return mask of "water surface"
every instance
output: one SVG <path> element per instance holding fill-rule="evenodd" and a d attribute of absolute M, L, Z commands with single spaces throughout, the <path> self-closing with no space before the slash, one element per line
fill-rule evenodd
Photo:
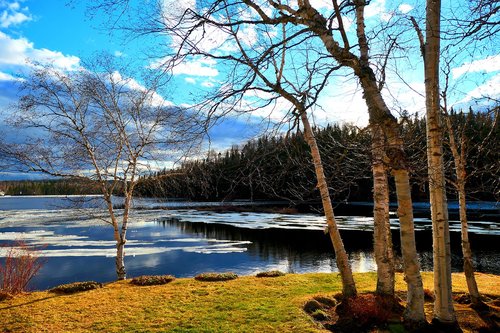
<path fill-rule="evenodd" d="M 191 276 L 208 271 L 231 271 L 241 274 L 254 274 L 261 271 L 276 269 L 286 272 L 337 272 L 337 267 L 329 239 L 324 233 L 325 222 L 323 217 L 312 214 L 224 213 L 186 209 L 153 209 L 159 204 L 152 200 L 144 200 L 135 204 L 143 208 L 132 213 L 126 248 L 126 269 L 129 277 L 147 274 L 172 274 L 179 277 Z M 41 249 L 45 264 L 33 283 L 34 288 L 42 289 L 69 282 L 91 280 L 105 282 L 115 279 L 114 263 L 115 245 L 111 226 L 106 223 L 106 213 L 97 207 L 101 204 L 97 201 L 80 200 L 77 196 L 68 201 L 61 197 L 1 197 L 0 202 L 0 244 L 9 245 L 15 240 L 22 240 Z M 375 267 L 372 251 L 372 218 L 360 216 L 339 216 L 338 221 L 351 264 L 355 272 L 374 271 Z M 481 243 L 481 249 L 475 249 L 475 259 L 479 271 L 500 274 L 500 264 L 496 259 L 500 253 L 496 243 L 500 234 L 497 224 L 486 221 L 473 221 L 471 225 L 473 246 Z M 423 269 L 432 270 L 430 220 L 420 217 L 416 222 L 418 248 Z M 453 254 L 452 263 L 454 270 L 461 270 L 459 228 L 455 220 L 451 225 Z M 398 249 L 397 219 L 391 219 L 395 244 Z M 6 251 L 0 250 L 0 263 Z M 174 203 L 163 203 L 173 208 Z"/>

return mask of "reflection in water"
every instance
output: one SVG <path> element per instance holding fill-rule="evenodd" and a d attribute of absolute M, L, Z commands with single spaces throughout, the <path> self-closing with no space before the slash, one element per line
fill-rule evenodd
<path fill-rule="evenodd" d="M 310 214 L 295 215 L 260 213 L 220 213 L 189 210 L 156 210 L 148 209 L 136 211 L 132 214 L 126 251 L 126 266 L 129 277 L 147 274 L 172 274 L 179 277 L 193 276 L 201 272 L 214 271 L 233 271 L 239 274 L 254 274 L 260 271 L 277 269 L 286 272 L 338 272 L 330 240 L 324 233 L 324 221 L 322 217 Z M 102 282 L 115 280 L 114 263 L 115 247 L 110 226 L 103 223 L 101 219 L 103 213 L 95 210 L 41 209 L 20 209 L 0 210 L 0 244 L 6 244 L 21 238 L 31 245 L 45 245 L 43 251 L 46 263 L 32 284 L 37 288 L 48 288 L 56 285 L 75 281 L 94 280 Z M 372 271 L 376 269 L 372 252 L 373 241 L 371 232 L 362 230 L 371 230 L 372 219 L 365 217 L 339 217 L 341 234 L 354 272 Z M 500 274 L 499 250 L 497 245 L 498 233 L 497 224 L 489 223 L 478 232 L 471 235 L 472 248 L 477 250 L 477 244 L 481 244 L 481 250 L 475 252 L 477 271 Z M 417 245 L 423 270 L 432 270 L 432 237 L 423 220 L 418 220 Z M 459 233 L 452 233 L 452 265 L 455 272 L 462 269 Z M 394 229 L 393 234 L 396 250 L 399 251 L 399 231 Z M 5 259 L 0 248 L 0 263 Z M 475 225 L 480 228 L 482 221 Z M 43 204 L 49 203 L 43 198 Z"/>

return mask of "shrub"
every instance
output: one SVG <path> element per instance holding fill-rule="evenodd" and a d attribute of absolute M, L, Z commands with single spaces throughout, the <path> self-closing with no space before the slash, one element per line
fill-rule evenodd
<path fill-rule="evenodd" d="M 274 271 L 269 271 L 261 272 L 256 274 L 256 277 L 276 277 L 283 276 L 286 274 L 282 272 L 277 270 L 272 270 Z"/>
<path fill-rule="evenodd" d="M 171 275 L 143 275 L 145 276 L 141 276 L 133 278 L 130 282 L 132 284 L 139 286 L 143 286 L 162 285 L 167 284 L 175 279 L 175 277 Z"/>
<path fill-rule="evenodd" d="M 371 294 L 364 294 L 351 298 L 344 299 L 342 303 L 337 308 L 337 312 L 344 320 L 347 319 L 352 322 L 350 324 L 366 329 L 370 327 L 382 325 L 386 324 L 391 317 L 402 314 L 403 309 L 394 298 Z"/>
<path fill-rule="evenodd" d="M 227 273 L 202 273 L 196 276 L 195 275 L 195 280 L 202 281 L 211 281 L 209 282 L 218 281 L 224 281 L 236 279 L 239 276 L 234 273 L 230 272 L 225 272 Z"/>
<path fill-rule="evenodd" d="M 49 292 L 64 294 L 71 294 L 84 291 L 102 288 L 102 283 L 100 283 L 93 281 L 87 281 L 85 282 L 78 282 L 67 284 L 60 285 L 49 290 Z"/>
<path fill-rule="evenodd" d="M 16 241 L 13 246 L 6 249 L 5 260 L 4 265 L 0 265 L 0 293 L 14 295 L 27 291 L 29 283 L 42 267 L 43 263 L 40 259 L 40 252 L 34 247 L 30 247 L 23 241 Z"/>

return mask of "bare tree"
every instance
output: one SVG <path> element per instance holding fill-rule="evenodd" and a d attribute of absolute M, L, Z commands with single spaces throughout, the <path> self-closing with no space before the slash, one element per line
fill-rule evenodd
<path fill-rule="evenodd" d="M 443 114 L 446 127 L 446 131 L 447 143 L 452 155 L 454 167 L 454 178 L 447 181 L 452 184 L 458 194 L 459 204 L 459 214 L 461 225 L 461 233 L 463 260 L 464 260 L 463 267 L 465 276 L 472 305 L 478 309 L 483 309 L 487 306 L 482 302 L 475 276 L 475 272 L 472 255 L 472 251 L 469 239 L 467 211 L 467 195 L 466 188 L 468 176 L 467 167 L 469 155 L 469 147 L 467 131 L 470 116 L 460 118 L 465 118 L 464 122 L 460 128 L 456 123 L 454 124 L 448 105 L 447 92 L 449 91 L 450 67 L 449 61 L 445 61 L 445 65 L 443 71 L 445 84 L 442 91 L 441 95 L 443 103 L 441 107 Z M 499 117 L 499 107 L 494 107 L 492 111 L 494 119 L 492 127 L 480 144 L 479 143 L 478 151 L 482 150 L 493 134 Z M 474 111 L 468 110 L 471 114 Z M 480 172 L 480 170 L 475 170 L 475 172 Z"/>
<path fill-rule="evenodd" d="M 11 142 L 7 145 L 8 154 L 31 171 L 44 173 L 52 176 L 78 178 L 99 185 L 108 215 L 105 221 L 111 225 L 116 246 L 116 271 L 118 279 L 126 279 L 124 257 L 134 189 L 139 175 L 147 170 L 150 163 L 163 159 L 167 150 L 172 152 L 187 147 L 187 141 L 192 143 L 195 135 L 192 118 L 187 111 L 173 107 L 158 94 L 156 82 L 147 82 L 144 86 L 126 75 L 125 67 L 119 68 L 109 57 L 101 55 L 99 59 L 76 71 L 62 72 L 50 66 L 35 65 L 33 72 L 25 79 L 17 111 L 11 120 L 13 125 L 25 135 L 21 143 Z M 115 209 L 114 195 L 120 195 L 122 209 Z"/>
<path fill-rule="evenodd" d="M 384 66 L 377 73 L 372 67 L 369 40 L 365 31 L 364 10 L 368 2 L 363 0 L 351 1 L 332 1 L 333 7 L 330 12 L 319 11 L 308 1 L 289 2 L 277 1 L 257 2 L 250 0 L 236 1 L 210 1 L 197 3 L 194 8 L 181 5 L 182 14 L 172 19 L 172 7 L 167 10 L 160 3 L 152 9 L 159 12 L 142 15 L 140 20 L 146 25 L 128 28 L 140 33 L 167 33 L 170 37 L 166 50 L 176 49 L 166 59 L 164 64 L 175 65 L 191 57 L 205 56 L 226 63 L 239 59 L 233 54 L 222 50 L 234 49 L 233 41 L 224 38 L 216 47 L 208 50 L 202 46 L 208 41 L 215 43 L 218 37 L 235 32 L 244 36 L 247 30 L 258 35 L 276 36 L 276 26 L 287 31 L 286 39 L 279 40 L 267 47 L 258 38 L 254 48 L 267 57 L 281 53 L 284 45 L 297 57 L 303 56 L 306 46 L 315 49 L 323 64 L 327 62 L 331 71 L 344 75 L 349 72 L 354 73 L 362 89 L 369 110 L 373 150 L 378 155 L 373 157 L 372 169 L 374 176 L 377 204 L 374 210 L 377 248 L 375 248 L 379 273 L 377 287 L 379 294 L 394 294 L 394 269 L 392 261 L 392 250 L 389 229 L 387 172 L 390 170 L 395 179 L 399 206 L 398 211 L 401 224 L 402 249 L 408 286 L 408 306 L 404 316 L 408 324 L 418 326 L 425 325 L 425 315 L 423 309 L 423 289 L 414 237 L 413 214 L 408 169 L 397 122 L 383 98 L 381 92 L 385 84 Z M 229 84 L 223 85 L 215 99 L 211 99 L 209 114 L 221 109 L 232 110 L 243 103 L 242 91 L 253 92 L 252 84 L 260 78 L 255 74 L 245 81 L 236 78 L 238 72 L 231 68 L 227 70 L 234 82 L 242 83 L 237 89 Z M 315 69 L 316 60 L 306 56 L 302 58 L 302 65 L 285 71 L 295 71 L 298 77 L 308 69 Z M 344 23 L 344 15 L 352 16 L 356 26 L 355 41 L 351 41 Z M 95 2 L 109 9 L 120 5 L 119 14 L 123 13 L 124 4 L 130 4 L 127 0 Z M 258 107 L 269 106 L 276 102 L 276 98 L 267 98 Z M 276 85 L 280 88 L 289 82 L 278 78 Z M 246 103 L 246 111 L 256 110 L 255 104 Z M 269 71 L 281 66 L 269 66 Z"/>
<path fill-rule="evenodd" d="M 425 84 L 427 149 L 428 175 L 429 189 L 433 233 L 434 291 L 435 289 L 434 322 L 451 327 L 458 327 L 453 305 L 451 277 L 451 255 L 449 227 L 443 154 L 443 120 L 441 116 L 439 82 L 441 34 L 441 0 L 428 0 L 426 8 L 426 24 L 425 37 L 419 28 L 416 20 L 412 17 L 412 21 L 417 33 L 424 62 Z"/>

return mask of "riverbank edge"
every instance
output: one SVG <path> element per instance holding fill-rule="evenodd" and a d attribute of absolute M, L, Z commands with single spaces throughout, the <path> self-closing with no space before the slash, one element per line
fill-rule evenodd
<path fill-rule="evenodd" d="M 259 278 L 252 276 L 243 276 L 231 281 L 219 282 L 202 282 L 189 278 L 180 278 L 163 286 L 140 287 L 132 285 L 130 280 L 106 283 L 103 288 L 69 295 L 59 295 L 43 291 L 34 292 L 0 302 L 0 332 L 95 332 L 99 331 L 114 332 L 195 332 L 326 332 L 303 311 L 304 303 L 318 295 L 332 296 L 341 291 L 340 276 L 334 273 L 308 273 L 303 274 L 293 274 L 272 278 Z M 479 273 L 477 277 L 480 290 L 495 298 L 497 306 L 500 295 L 500 275 Z M 481 320 L 467 305 L 455 304 L 460 324 L 466 332 L 481 326 Z M 360 292 L 371 292 L 375 289 L 376 273 L 355 273 L 355 279 Z M 462 273 L 454 273 L 453 278 L 453 289 L 456 296 L 467 292 L 466 282 Z M 404 298 L 405 285 L 402 274 L 397 274 L 396 288 L 400 297 Z M 424 288 L 432 290 L 432 272 L 423 272 Z M 432 303 L 425 303 L 429 321 L 432 316 Z"/>

